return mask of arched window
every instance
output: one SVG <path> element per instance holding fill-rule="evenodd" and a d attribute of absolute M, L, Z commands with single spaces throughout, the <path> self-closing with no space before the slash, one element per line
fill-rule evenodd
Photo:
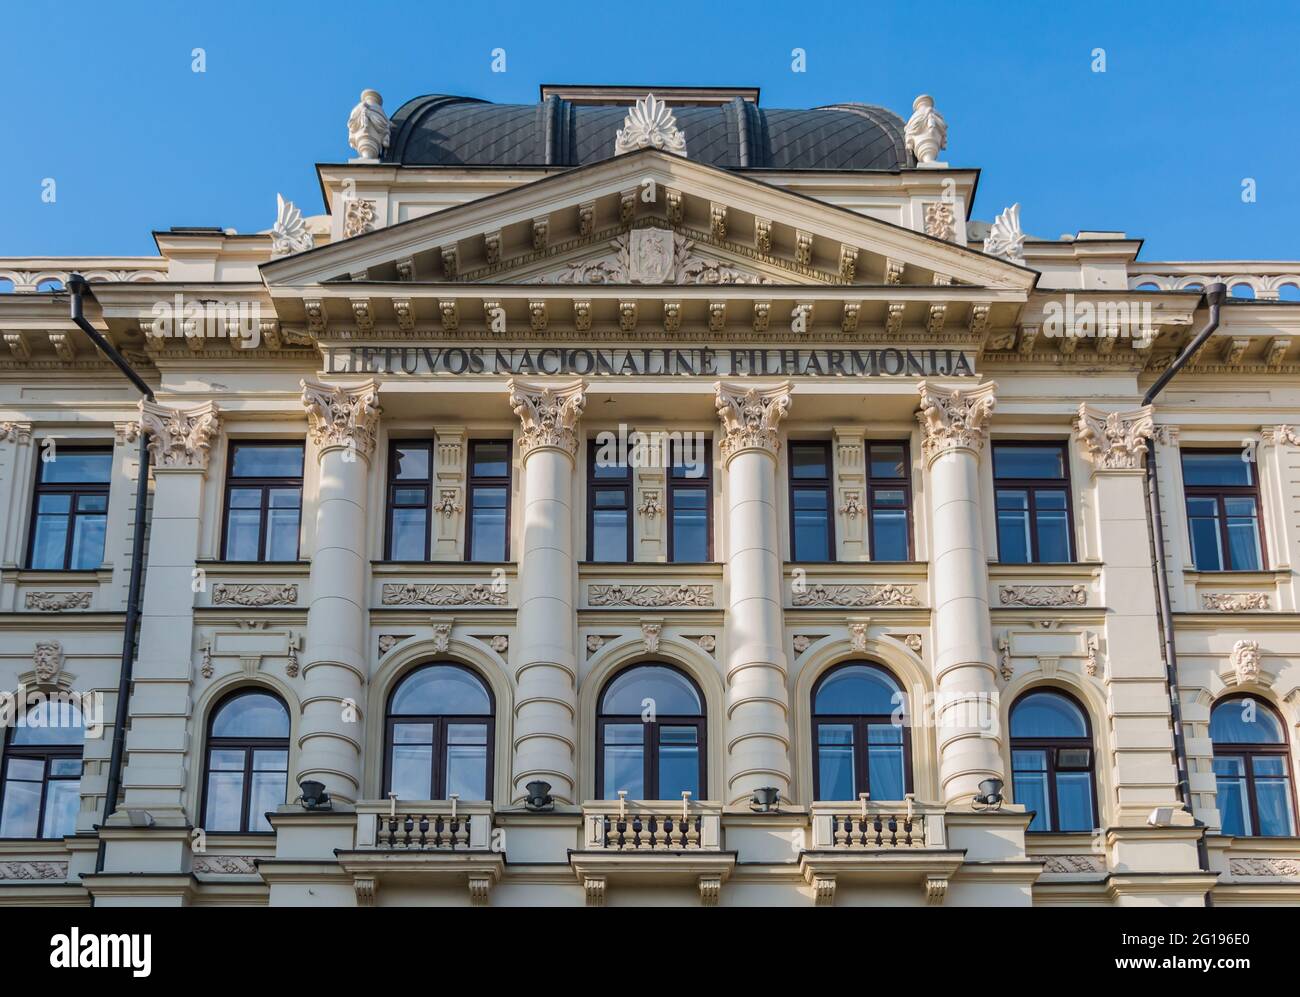
<path fill-rule="evenodd" d="M 408 800 L 443 800 L 454 794 L 465 800 L 488 800 L 493 758 L 494 709 L 491 693 L 479 676 L 467 667 L 450 663 L 434 663 L 418 668 L 399 681 L 390 698 L 387 719 L 387 743 L 385 790 Z"/>
<path fill-rule="evenodd" d="M 1251 836 L 1291 836 L 1295 834 L 1294 804 L 1289 753 L 1283 723 L 1268 704 L 1250 695 L 1221 700 L 1212 711 L 1210 725 L 1217 789 L 1217 800 L 1223 834 Z"/>
<path fill-rule="evenodd" d="M 0 838 L 37 838 L 52 839 L 75 833 L 80 800 L 80 786 L 84 737 L 82 716 L 79 709 L 69 701 L 54 698 L 45 700 L 30 709 L 12 728 L 3 760 L 3 777 L 0 781 Z"/>
<path fill-rule="evenodd" d="M 277 696 L 262 690 L 242 690 L 227 697 L 212 712 L 208 731 L 204 780 L 204 797 L 200 824 L 207 832 L 269 832 L 273 830 L 265 815 L 286 801 L 290 722 L 287 708 Z"/>
<path fill-rule="evenodd" d="M 850 662 L 831 669 L 819 679 L 812 692 L 813 760 L 817 800 L 851 800 L 866 792 L 875 800 L 900 800 L 912 790 L 910 734 L 905 724 L 898 721 L 905 711 L 905 697 L 893 676 L 881 666 L 860 662 Z"/>
<path fill-rule="evenodd" d="M 1028 829 L 1035 832 L 1060 832 L 1093 830 L 1095 826 L 1095 786 L 1093 749 L 1086 712 L 1069 696 L 1053 690 L 1036 690 L 1023 695 L 1013 704 L 1010 723 L 1013 794 L 1016 802 L 1036 813 Z"/>
<path fill-rule="evenodd" d="M 596 784 L 602 799 L 615 799 L 622 789 L 633 799 L 679 799 L 683 791 L 689 791 L 695 800 L 706 798 L 706 740 L 707 728 L 701 692 L 692 680 L 676 668 L 660 664 L 636 665 L 617 674 L 606 684 L 598 703 Z"/>

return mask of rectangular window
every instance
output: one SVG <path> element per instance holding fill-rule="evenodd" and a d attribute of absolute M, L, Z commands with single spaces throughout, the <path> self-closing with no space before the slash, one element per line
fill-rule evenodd
<path fill-rule="evenodd" d="M 304 454 L 302 442 L 232 442 L 226 486 L 223 555 L 227 561 L 293 561 L 298 560 Z"/>
<path fill-rule="evenodd" d="M 598 448 L 593 444 L 588 447 L 588 532 L 587 559 L 596 562 L 629 562 L 633 560 L 632 513 L 632 477 L 630 464 L 626 462 L 603 463 L 597 459 Z"/>
<path fill-rule="evenodd" d="M 509 517 L 511 454 L 511 442 L 502 440 L 470 442 L 467 516 L 466 561 L 501 562 L 509 558 Z"/>
<path fill-rule="evenodd" d="M 387 506 L 387 559 L 391 561 L 428 561 L 429 552 L 432 458 L 433 448 L 430 442 L 400 440 L 390 443 L 388 467 Z"/>
<path fill-rule="evenodd" d="M 872 561 L 907 561 L 912 559 L 911 498 L 910 458 L 907 444 L 902 442 L 881 442 L 867 441 L 867 486 L 869 546 Z"/>
<path fill-rule="evenodd" d="M 832 465 L 830 444 L 825 442 L 791 441 L 789 445 L 791 540 L 791 560 L 798 562 L 833 561 L 835 548 L 833 522 L 834 512 L 832 493 Z"/>
<path fill-rule="evenodd" d="M 38 466 L 28 560 L 29 567 L 41 570 L 94 570 L 100 567 L 104 559 L 107 512 L 112 463 L 112 451 L 58 448 L 52 451 L 52 459 L 46 461 L 43 454 Z"/>
<path fill-rule="evenodd" d="M 1242 458 L 1242 451 L 1183 450 L 1181 456 L 1189 530 L 1195 567 L 1201 571 L 1244 570 L 1262 570 L 1264 564 L 1258 481 L 1254 463 Z"/>
<path fill-rule="evenodd" d="M 1072 561 L 1072 531 L 1067 449 L 1064 443 L 1024 443 L 1005 442 L 993 444 L 993 454 L 999 558 L 1003 563 L 1063 563 Z"/>
<path fill-rule="evenodd" d="M 712 561 L 711 528 L 712 489 L 711 482 L 711 440 L 705 437 L 701 445 L 688 444 L 689 453 L 683 449 L 682 443 L 674 442 L 667 479 L 669 561 L 677 563 L 695 563 Z"/>

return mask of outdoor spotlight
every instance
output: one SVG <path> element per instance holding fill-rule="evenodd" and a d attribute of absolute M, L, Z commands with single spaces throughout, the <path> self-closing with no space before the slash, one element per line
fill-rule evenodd
<path fill-rule="evenodd" d="M 972 805 L 975 809 L 982 811 L 994 811 L 999 810 L 1004 798 L 1002 794 L 1003 780 L 996 778 L 990 778 L 980 782 L 978 788 L 980 793 L 973 798 Z"/>
<path fill-rule="evenodd" d="M 550 793 L 551 783 L 537 779 L 526 784 L 528 795 L 524 801 L 524 805 L 527 810 L 535 812 L 544 812 L 554 810 L 554 799 Z"/>
<path fill-rule="evenodd" d="M 775 787 L 762 787 L 755 790 L 752 794 L 750 808 L 753 812 L 766 813 L 777 812 L 779 805 L 779 790 Z"/>
<path fill-rule="evenodd" d="M 145 828 L 154 826 L 155 822 L 153 815 L 148 810 L 131 808 L 127 810 L 129 822 L 132 827 L 138 827 Z"/>
<path fill-rule="evenodd" d="M 1173 807 L 1157 807 L 1152 810 L 1148 817 L 1147 822 L 1149 826 L 1156 827 L 1171 826 L 1173 818 Z"/>
<path fill-rule="evenodd" d="M 331 809 L 330 798 L 324 790 L 324 783 L 313 780 L 306 780 L 300 783 L 301 797 L 301 804 L 305 810 Z"/>

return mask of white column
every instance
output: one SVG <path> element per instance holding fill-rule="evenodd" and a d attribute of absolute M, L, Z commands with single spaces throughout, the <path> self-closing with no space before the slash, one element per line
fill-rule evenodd
<path fill-rule="evenodd" d="M 728 719 L 725 803 L 745 801 L 756 788 L 774 786 L 787 798 L 790 782 L 787 662 L 783 648 L 782 570 L 776 496 L 777 427 L 791 407 L 790 382 L 764 389 L 717 382 L 715 404 L 724 429 L 720 452 L 726 472 L 727 516 L 726 715 Z"/>
<path fill-rule="evenodd" d="M 586 403 L 584 380 L 555 385 L 527 384 L 512 379 L 508 384 L 510 405 L 523 424 L 518 448 L 523 471 L 523 521 L 518 568 L 519 600 L 511 658 L 514 662 L 516 689 L 513 800 L 524 799 L 528 781 L 543 780 L 551 784 L 553 797 L 565 803 L 579 803 L 576 761 L 577 676 L 574 555 L 572 534 L 574 473 L 578 443 L 576 427 Z"/>
<path fill-rule="evenodd" d="M 980 781 L 989 778 L 1005 779 L 1000 749 L 1002 733 L 998 725 L 998 692 L 988 596 L 988 576 L 979 493 L 979 461 L 987 423 L 994 409 L 996 385 L 990 382 L 971 389 L 948 389 L 923 381 L 919 385 L 923 452 L 927 468 L 932 530 L 930 571 L 936 650 L 934 658 L 936 701 L 934 720 L 938 730 L 941 792 L 946 803 L 970 800 Z"/>
<path fill-rule="evenodd" d="M 137 661 L 134 666 L 130 709 L 131 725 L 126 739 L 127 761 L 123 771 L 124 805 L 116 812 L 124 817 L 127 808 L 148 809 L 157 825 L 185 826 L 184 795 L 191 700 L 196 559 L 198 555 L 204 486 L 211 444 L 220 431 L 219 412 L 214 402 L 181 411 L 141 400 L 139 431 L 148 433 L 154 488 Z M 149 468 L 140 468 L 136 501 L 146 500 L 139 487 L 147 487 Z"/>
<path fill-rule="evenodd" d="M 365 641 L 368 630 L 366 587 L 368 579 L 366 501 L 369 462 L 373 454 L 380 411 L 375 380 L 351 387 L 302 381 L 303 401 L 320 464 L 316 525 L 309 584 L 310 596 L 302 670 L 304 683 L 299 741 L 300 754 L 296 783 L 309 779 L 323 782 L 335 802 L 355 802 L 361 793 L 362 707 L 367 671 Z"/>

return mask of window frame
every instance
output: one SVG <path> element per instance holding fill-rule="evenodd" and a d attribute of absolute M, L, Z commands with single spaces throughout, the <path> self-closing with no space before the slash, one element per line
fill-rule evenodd
<path fill-rule="evenodd" d="M 903 691 L 902 683 L 890 669 L 882 664 L 866 659 L 849 659 L 824 670 L 814 683 L 809 698 L 811 730 L 812 792 L 814 802 L 848 802 L 844 801 L 823 801 L 820 792 L 820 727 L 824 724 L 853 727 L 854 800 L 859 799 L 861 793 L 866 792 L 870 801 L 870 781 L 868 728 L 873 725 L 887 724 L 893 726 L 893 712 L 882 714 L 821 714 L 816 711 L 817 696 L 823 684 L 836 673 L 850 668 L 863 667 L 875 670 L 886 676 L 894 686 Z M 901 723 L 904 775 L 904 794 L 915 793 L 913 770 L 913 751 L 910 724 Z M 907 715 L 906 694 L 904 690 L 904 715 Z"/>
<path fill-rule="evenodd" d="M 713 439 L 711 435 L 705 435 L 703 449 L 705 456 L 703 474 L 697 478 L 677 478 L 673 475 L 679 441 L 672 441 L 668 465 L 664 470 L 666 530 L 666 563 L 687 564 L 704 564 L 715 563 L 714 542 L 714 504 L 713 500 L 714 464 Z M 705 496 L 705 512 L 706 556 L 704 560 L 674 560 L 676 494 L 678 490 L 693 490 L 703 488 Z"/>
<path fill-rule="evenodd" d="M 699 792 L 695 797 L 696 801 L 708 799 L 708 704 L 698 683 L 686 671 L 667 661 L 649 660 L 634 663 L 610 674 L 602 684 L 596 703 L 595 774 L 594 792 L 597 799 L 604 799 L 605 765 L 605 729 L 608 724 L 623 725 L 638 724 L 642 729 L 643 772 L 642 777 L 646 800 L 659 800 L 659 732 L 661 727 L 695 727 L 697 734 Z M 629 672 L 648 665 L 673 670 L 688 681 L 698 697 L 701 707 L 700 715 L 657 714 L 654 721 L 644 722 L 640 714 L 607 714 L 603 712 L 604 699 L 614 681 Z"/>
<path fill-rule="evenodd" d="M 496 698 L 490 683 L 478 670 L 462 663 L 449 660 L 433 660 L 423 662 L 404 672 L 394 681 L 385 701 L 382 785 L 385 796 L 391 791 L 392 763 L 396 743 L 394 739 L 394 725 L 400 723 L 431 724 L 434 728 L 431 762 L 431 793 L 440 790 L 443 795 L 434 795 L 428 798 L 434 801 L 445 800 L 448 723 L 486 724 L 485 776 L 484 781 L 486 800 L 461 802 L 492 802 L 495 796 Z M 392 701 L 403 684 L 421 671 L 435 667 L 456 668 L 469 674 L 482 688 L 487 696 L 490 713 L 486 715 L 466 714 L 392 714 Z"/>
<path fill-rule="evenodd" d="M 1221 755 L 1217 744 L 1211 736 L 1212 761 L 1222 757 L 1243 757 L 1247 798 L 1251 823 L 1251 833 L 1238 836 L 1254 838 L 1287 837 L 1283 836 L 1258 834 L 1260 828 L 1253 761 L 1255 757 L 1283 757 L 1285 761 L 1292 831 L 1300 832 L 1300 820 L 1297 813 L 1297 799 L 1289 736 L 1284 719 L 1272 705 L 1260 696 L 1247 692 L 1225 696 L 1215 701 L 1211 708 L 1211 730 L 1214 711 L 1230 703 L 1250 699 L 1260 708 L 1269 710 L 1284 736 L 1281 742 L 1263 742 L 1223 743 L 1225 750 Z M 1216 777 L 1216 809 L 1217 805 L 1217 772 Z"/>
<path fill-rule="evenodd" d="M 786 444 L 789 512 L 790 561 L 797 563 L 833 563 L 837 561 L 836 513 L 834 490 L 835 471 L 833 461 L 833 449 L 830 440 L 812 439 L 789 439 Z M 815 491 L 824 493 L 826 501 L 826 536 L 827 558 L 814 560 L 800 557 L 796 548 L 795 496 L 798 491 Z M 816 447 L 823 451 L 826 476 L 817 478 L 796 478 L 793 452 L 796 447 Z"/>
<path fill-rule="evenodd" d="M 31 502 L 25 564 L 30 571 L 96 571 L 103 565 L 108 543 L 107 532 L 111 488 L 113 476 L 113 451 L 112 447 L 76 446 L 59 448 L 56 452 L 67 455 L 96 454 L 109 455 L 109 476 L 104 482 L 67 482 L 43 483 L 42 478 L 46 462 L 37 460 Z M 41 497 L 48 494 L 65 494 L 70 496 L 69 510 L 64 517 L 67 527 L 61 568 L 35 568 L 33 564 Z M 75 568 L 71 566 L 72 550 L 76 534 L 76 522 L 81 514 L 76 510 L 82 495 L 104 495 L 105 542 L 99 564 L 91 568 Z"/>
<path fill-rule="evenodd" d="M 292 715 L 285 700 L 274 690 L 260 686 L 244 686 L 224 695 L 209 709 L 205 733 L 201 779 L 201 798 L 199 827 L 207 828 L 212 750 L 242 750 L 244 754 L 243 783 L 242 787 L 240 829 L 209 832 L 214 834 L 275 835 L 275 829 L 261 830 L 249 830 L 252 815 L 250 811 L 255 753 L 259 750 L 283 750 L 286 756 L 285 773 L 285 795 L 288 796 L 292 734 Z M 265 695 L 278 701 L 285 710 L 290 727 L 288 736 L 282 738 L 213 737 L 212 732 L 215 720 L 220 712 L 237 699 L 250 695 Z"/>
<path fill-rule="evenodd" d="M 502 560 L 483 560 L 476 563 L 502 563 L 510 561 L 513 494 L 512 489 L 512 478 L 514 467 L 514 440 L 510 438 L 483 437 L 466 440 L 466 483 L 464 557 L 465 562 L 475 562 L 473 547 L 475 493 L 478 487 L 505 487 L 504 551 Z M 501 476 L 474 475 L 475 462 L 474 451 L 476 446 L 498 444 L 506 446 L 506 474 Z"/>
<path fill-rule="evenodd" d="M 0 757 L 0 814 L 9 786 L 9 762 L 14 759 L 42 762 L 41 794 L 36 820 L 36 834 L 31 837 L 2 837 L 0 841 L 45 841 L 62 840 L 63 835 L 53 838 L 47 838 L 44 833 L 45 818 L 51 780 L 75 781 L 68 777 L 50 775 L 51 762 L 57 759 L 76 758 L 81 764 L 76 780 L 80 796 L 80 784 L 84 776 L 84 725 L 82 744 L 18 745 L 13 744 L 13 732 L 18 729 L 16 724 L 10 724 L 4 738 L 0 742 L 4 750 Z M 31 780 L 16 780 L 24 783 Z M 77 833 L 74 825 L 73 834 Z"/>
<path fill-rule="evenodd" d="M 1076 564 L 1078 551 L 1075 532 L 1072 483 L 1070 461 L 1070 449 L 1068 441 L 1054 439 L 1034 440 L 1012 440 L 994 439 L 990 451 L 990 467 L 993 477 L 993 505 L 999 562 L 1011 564 Z M 1065 513 L 1070 560 L 1065 561 L 1042 561 L 1039 556 L 1036 491 L 1062 491 L 1065 496 Z M 999 491 L 1003 489 L 1022 490 L 1027 493 L 1029 522 L 1030 558 L 1027 562 L 1005 562 L 1002 556 L 1003 544 L 1001 519 L 997 502 Z M 997 475 L 996 449 L 1001 448 L 1057 448 L 1062 454 L 1063 478 L 1002 478 Z"/>
<path fill-rule="evenodd" d="M 1243 461 L 1249 469 L 1252 485 L 1192 485 L 1187 483 L 1184 460 L 1185 454 L 1204 454 L 1241 456 L 1241 450 L 1232 448 L 1179 446 L 1179 469 L 1183 485 L 1183 510 L 1187 523 L 1189 550 L 1194 566 L 1196 549 L 1192 532 L 1192 517 L 1189 506 L 1191 498 L 1214 498 L 1216 502 L 1216 521 L 1219 525 L 1219 551 L 1222 567 L 1217 569 L 1195 566 L 1195 570 L 1212 573 L 1234 571 L 1269 571 L 1266 530 L 1258 465 L 1255 461 Z M 1248 497 L 1253 499 L 1258 537 L 1259 566 L 1255 568 L 1238 568 L 1231 566 L 1231 548 L 1225 499 L 1229 497 L 1238 498 Z"/>
<path fill-rule="evenodd" d="M 907 557 L 905 561 L 883 561 L 879 563 L 908 563 L 915 559 L 914 521 L 910 448 L 907 440 L 869 440 L 865 441 L 865 462 L 867 537 L 869 557 L 872 562 L 876 562 L 875 517 L 875 492 L 877 488 L 903 489 L 907 540 Z M 901 446 L 903 453 L 904 475 L 900 478 L 873 477 L 871 450 L 873 446 Z"/>
<path fill-rule="evenodd" d="M 396 508 L 415 508 L 411 506 L 395 506 L 393 499 L 397 488 L 423 487 L 426 493 L 424 506 L 425 520 L 423 555 L 418 563 L 428 563 L 431 557 L 432 523 L 434 516 L 433 502 L 435 473 L 434 462 L 436 449 L 434 440 L 421 438 L 390 439 L 387 456 L 385 495 L 385 526 L 384 545 L 385 561 L 401 563 L 410 559 L 394 559 L 392 550 L 393 534 L 393 515 Z M 397 451 L 404 447 L 418 446 L 428 447 L 428 477 L 421 482 L 414 479 L 399 479 L 395 477 L 398 465 Z"/>
<path fill-rule="evenodd" d="M 223 495 L 223 509 L 220 548 L 223 561 L 230 563 L 259 563 L 286 564 L 300 561 L 303 524 L 303 497 L 306 475 L 306 448 L 303 441 L 290 439 L 253 440 L 235 439 L 228 444 Z M 228 533 L 231 509 L 231 493 L 234 488 L 258 488 L 261 493 L 259 512 L 259 558 L 255 561 L 233 561 L 228 556 Z M 295 538 L 295 554 L 293 559 L 271 561 L 266 555 L 269 533 L 268 527 L 269 493 L 271 489 L 294 487 L 298 488 L 298 527 Z M 235 449 L 242 447 L 281 447 L 296 446 L 303 450 L 303 470 L 299 477 L 234 477 Z"/>
<path fill-rule="evenodd" d="M 1012 703 L 1008 715 L 1007 737 L 1010 763 L 1008 770 L 1011 780 L 1012 797 L 1019 803 L 1016 787 L 1015 751 L 1044 751 L 1047 759 L 1046 777 L 1051 809 L 1047 822 L 1049 826 L 1041 829 L 1027 829 L 1027 833 L 1040 834 L 1069 834 L 1090 833 L 1101 822 L 1097 787 L 1097 751 L 1089 712 L 1077 698 L 1064 690 L 1054 686 L 1035 686 L 1022 691 Z M 1083 719 L 1086 736 L 1082 738 L 1025 738 L 1011 736 L 1011 725 L 1015 710 L 1029 696 L 1046 692 L 1063 698 L 1079 711 Z M 1088 769 L 1093 828 L 1083 831 L 1060 831 L 1060 806 L 1057 791 L 1057 750 L 1085 748 L 1090 752 Z M 1082 769 L 1063 769 L 1067 772 L 1086 771 Z"/>
<path fill-rule="evenodd" d="M 622 480 L 596 477 L 597 446 L 589 439 L 587 466 L 586 522 L 587 526 L 586 559 L 588 563 L 632 563 L 634 559 L 634 544 L 635 522 L 633 469 L 630 463 L 623 465 L 626 474 Z M 595 561 L 595 532 L 596 490 L 607 491 L 622 490 L 624 495 L 626 518 L 626 555 L 624 561 Z"/>

